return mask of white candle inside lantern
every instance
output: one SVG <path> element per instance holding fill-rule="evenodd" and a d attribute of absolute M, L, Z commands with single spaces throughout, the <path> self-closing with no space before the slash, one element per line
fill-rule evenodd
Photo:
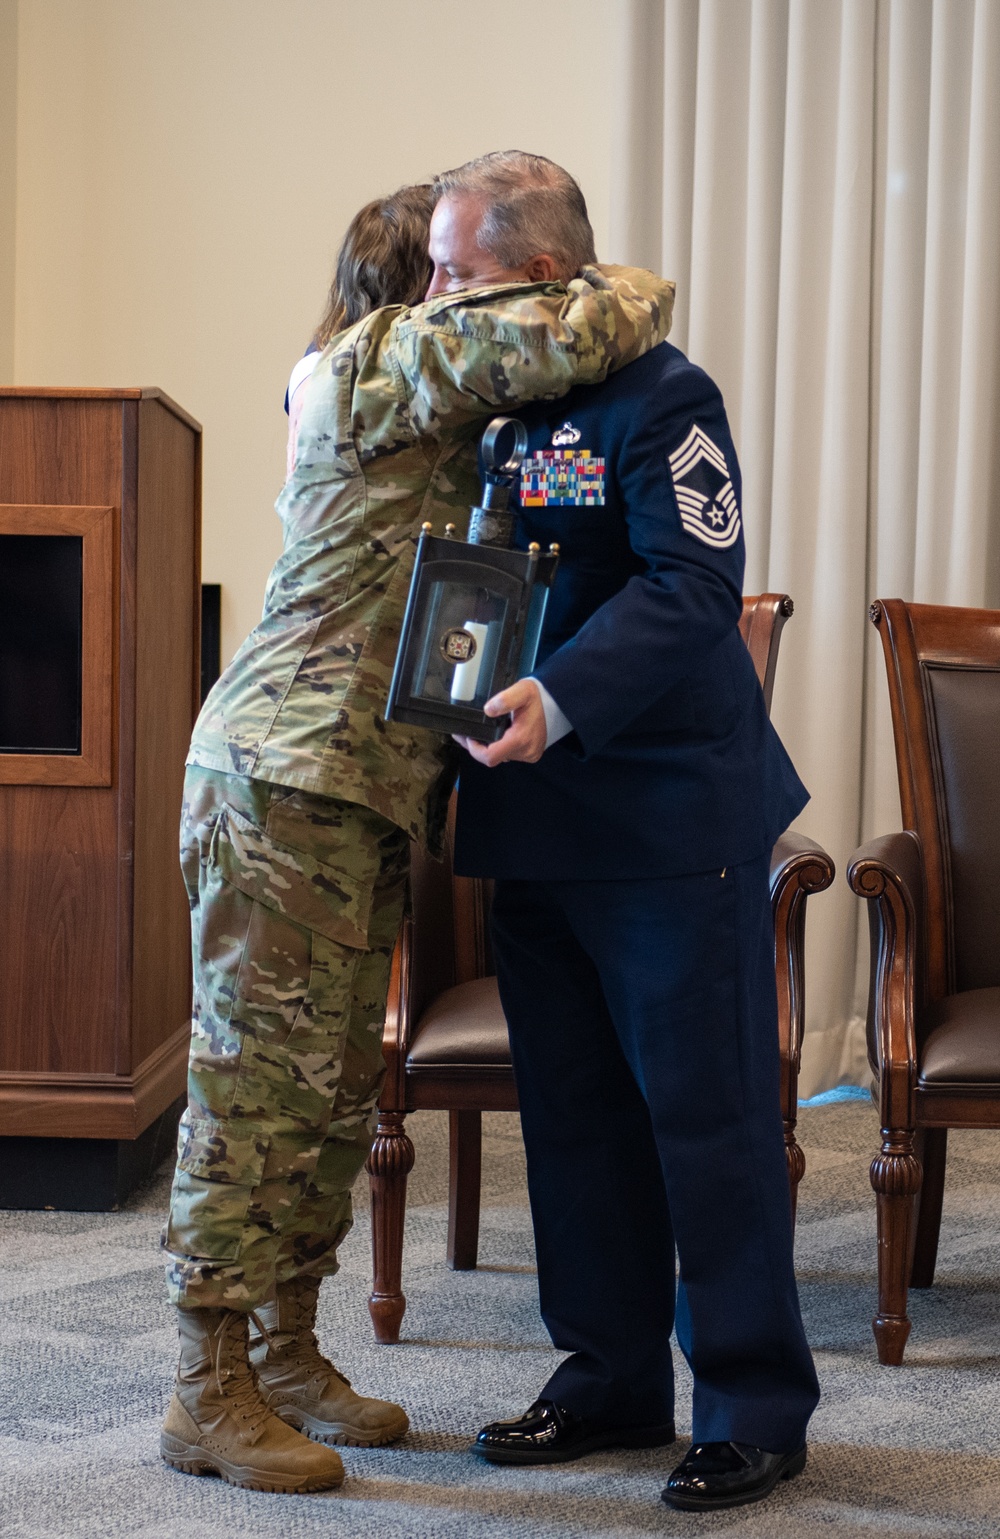
<path fill-rule="evenodd" d="M 456 664 L 451 689 L 451 700 L 457 702 L 471 702 L 476 696 L 479 676 L 485 656 L 489 625 L 471 621 L 466 621 L 461 628 L 475 639 L 475 654 L 466 662 Z"/>

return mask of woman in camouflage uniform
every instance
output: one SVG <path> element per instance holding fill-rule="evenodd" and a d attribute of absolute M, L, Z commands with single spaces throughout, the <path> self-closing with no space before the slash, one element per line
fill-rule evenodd
<path fill-rule="evenodd" d="M 358 1395 L 319 1350 L 313 1330 L 320 1279 L 336 1271 L 336 1250 L 351 1225 L 351 1188 L 367 1157 L 382 1071 L 381 1036 L 390 959 L 402 911 L 410 838 L 438 847 L 451 780 L 447 743 L 430 733 L 386 722 L 383 715 L 420 525 L 425 519 L 461 522 L 476 495 L 475 446 L 485 418 L 529 400 L 558 397 L 578 383 L 597 382 L 666 337 L 673 287 L 643 272 L 593 268 L 590 248 L 562 259 L 543 256 L 487 288 L 444 295 L 423 305 L 377 308 L 328 343 L 307 387 L 293 472 L 277 500 L 285 546 L 268 582 L 262 619 L 213 689 L 196 725 L 187 764 L 180 855 L 192 913 L 194 1001 L 188 1096 L 165 1240 L 169 1294 L 178 1311 L 182 1361 L 161 1437 L 162 1456 L 178 1468 L 265 1490 L 306 1491 L 340 1484 L 344 1469 L 332 1443 L 375 1445 L 403 1436 L 409 1422 L 400 1407 Z M 401 196 L 381 224 L 402 281 L 395 298 L 413 301 L 423 289 L 413 222 L 430 214 L 429 200 Z"/>

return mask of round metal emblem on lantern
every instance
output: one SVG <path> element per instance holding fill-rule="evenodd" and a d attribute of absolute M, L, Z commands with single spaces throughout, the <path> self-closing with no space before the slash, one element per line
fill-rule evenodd
<path fill-rule="evenodd" d="M 442 635 L 439 646 L 442 657 L 449 662 L 461 664 L 467 663 L 475 657 L 477 649 L 477 638 L 464 628 L 451 628 Z"/>

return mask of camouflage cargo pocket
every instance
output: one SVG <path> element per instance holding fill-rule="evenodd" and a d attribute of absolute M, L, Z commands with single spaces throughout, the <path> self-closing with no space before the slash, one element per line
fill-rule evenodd
<path fill-rule="evenodd" d="M 367 949 L 373 883 L 355 879 L 339 865 L 326 864 L 302 850 L 276 840 L 227 804 L 216 824 L 209 859 L 232 885 L 292 921 L 333 941 L 357 949 Z"/>
<path fill-rule="evenodd" d="M 276 1045 L 286 1043 L 298 1024 L 309 996 L 313 967 L 314 933 L 354 950 L 366 949 L 371 890 L 351 880 L 344 872 L 275 840 L 227 805 L 215 828 L 208 864 L 229 892 L 219 896 L 224 907 L 245 911 L 227 925 L 237 942 L 242 935 L 241 955 L 233 981 L 229 1015 L 230 1027 Z"/>
<path fill-rule="evenodd" d="M 186 1111 L 179 1127 L 177 1164 L 165 1241 L 166 1248 L 175 1254 L 211 1261 L 232 1261 L 239 1255 L 247 1226 L 252 1193 L 261 1183 L 270 1140 L 258 1131 L 243 1131 L 231 1123 L 193 1117 Z"/>

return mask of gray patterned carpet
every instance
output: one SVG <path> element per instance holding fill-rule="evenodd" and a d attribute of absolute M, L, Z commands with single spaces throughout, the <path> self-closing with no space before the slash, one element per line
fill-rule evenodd
<path fill-rule="evenodd" d="M 474 1274 L 451 1274 L 444 1266 L 446 1123 L 434 1113 L 411 1118 L 417 1150 L 407 1231 L 405 1343 L 396 1348 L 375 1347 L 367 1321 L 368 1237 L 364 1212 L 345 1248 L 342 1274 L 325 1288 L 321 1306 L 326 1340 L 359 1386 L 403 1400 L 415 1429 L 398 1448 L 346 1452 L 349 1480 L 340 1492 L 303 1498 L 255 1494 L 170 1471 L 156 1457 L 157 1430 L 172 1376 L 175 1331 L 162 1297 L 156 1242 L 166 1190 L 165 1175 L 117 1215 L 0 1213 L 0 1353 L 4 1370 L 0 1403 L 0 1535 L 9 1539 L 313 1539 L 445 1539 L 528 1539 L 711 1533 L 773 1539 L 998 1535 L 1000 1524 L 1000 1139 L 984 1133 L 953 1136 L 938 1284 L 911 1297 L 913 1332 L 904 1370 L 878 1368 L 869 1326 L 874 1294 L 874 1224 L 867 1165 L 878 1132 L 872 1108 L 856 1102 L 803 1110 L 801 1128 L 809 1164 L 800 1202 L 798 1256 L 807 1326 L 825 1395 L 813 1424 L 809 1467 L 765 1505 L 706 1517 L 669 1513 L 657 1499 L 664 1475 L 681 1450 L 604 1454 L 552 1471 L 496 1470 L 470 1458 L 465 1445 L 483 1420 L 524 1408 L 550 1369 L 553 1356 L 536 1317 L 531 1240 L 516 1119 L 486 1117 L 483 1266 Z M 681 1374 L 679 1430 L 687 1431 L 686 1382 Z"/>

